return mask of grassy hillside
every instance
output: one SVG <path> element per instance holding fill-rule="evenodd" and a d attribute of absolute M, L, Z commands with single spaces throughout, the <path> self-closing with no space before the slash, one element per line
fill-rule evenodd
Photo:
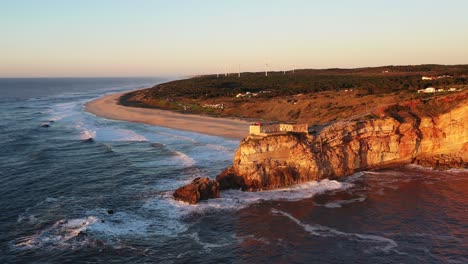
<path fill-rule="evenodd" d="M 183 112 L 270 120 L 293 121 L 312 123 L 322 123 L 334 120 L 347 118 L 367 112 L 378 106 L 413 99 L 437 96 L 445 93 L 431 94 L 418 94 L 416 90 L 428 87 L 465 89 L 468 85 L 468 65 L 456 65 L 452 66 L 438 65 L 420 65 L 416 66 L 391 66 L 368 68 L 349 69 L 299 70 L 285 72 L 269 72 L 267 78 L 263 72 L 257 73 L 241 73 L 241 78 L 234 74 L 227 76 L 206 75 L 157 85 L 151 88 L 130 93 L 123 96 L 119 102 L 123 105 L 164 109 Z M 432 80 L 422 80 L 422 76 L 439 77 Z"/>

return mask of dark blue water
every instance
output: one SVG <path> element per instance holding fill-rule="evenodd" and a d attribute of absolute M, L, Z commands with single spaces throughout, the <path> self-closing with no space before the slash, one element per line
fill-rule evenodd
<path fill-rule="evenodd" d="M 357 174 L 341 182 L 328 180 L 313 182 L 282 190 L 256 193 L 224 192 L 221 198 L 191 206 L 173 200 L 171 194 L 176 188 L 199 176 L 215 177 L 223 168 L 229 165 L 239 141 L 141 124 L 108 120 L 83 112 L 85 102 L 106 94 L 150 86 L 166 80 L 155 78 L 0 79 L 0 263 L 72 263 L 76 262 L 179 263 L 459 263 L 468 263 L 468 173 L 464 171 L 439 172 L 413 167 Z"/>

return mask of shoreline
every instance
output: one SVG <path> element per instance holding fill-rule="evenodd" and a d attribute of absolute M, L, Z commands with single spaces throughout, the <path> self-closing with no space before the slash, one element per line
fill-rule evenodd
<path fill-rule="evenodd" d="M 183 114 L 159 109 L 143 108 L 123 106 L 118 104 L 118 99 L 129 91 L 107 95 L 90 101 L 85 104 L 85 111 L 94 115 L 108 119 L 132 122 L 142 123 L 203 134 L 234 139 L 242 139 L 247 136 L 250 122 L 244 120 L 224 118 L 213 117 L 191 114 Z"/>

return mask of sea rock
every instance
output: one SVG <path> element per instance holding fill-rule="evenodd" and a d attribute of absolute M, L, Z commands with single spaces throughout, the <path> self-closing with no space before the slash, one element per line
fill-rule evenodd
<path fill-rule="evenodd" d="M 374 118 L 344 121 L 337 122 L 324 128 L 315 135 L 296 133 L 273 134 L 264 136 L 256 135 L 250 135 L 242 140 L 234 156 L 233 165 L 221 173 L 217 178 L 221 189 L 231 188 L 252 191 L 280 188 L 303 182 L 328 178 L 334 178 L 347 176 L 359 171 L 390 166 L 413 163 L 439 168 L 460 167 L 466 168 L 468 159 L 468 97 L 459 97 L 452 108 L 445 111 L 429 108 L 438 114 L 427 113 L 417 109 L 426 109 L 422 103 L 413 108 L 406 106 L 401 108 L 406 110 L 393 111 Z"/>
<path fill-rule="evenodd" d="M 208 178 L 203 178 L 197 177 L 192 182 L 185 186 L 179 188 L 175 191 L 173 195 L 175 199 L 186 202 L 192 204 L 196 204 L 201 200 L 205 200 L 213 198 L 220 198 L 219 189 L 219 184 L 216 180 L 211 180 Z"/>

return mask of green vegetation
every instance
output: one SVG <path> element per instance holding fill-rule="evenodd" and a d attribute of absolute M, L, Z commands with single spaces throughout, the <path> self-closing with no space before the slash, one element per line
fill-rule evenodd
<path fill-rule="evenodd" d="M 314 93 L 324 91 L 337 91 L 349 89 L 359 89 L 364 95 L 371 94 L 385 94 L 403 91 L 416 91 L 430 86 L 443 87 L 448 87 L 452 85 L 468 85 L 468 65 L 445 66 L 441 65 L 422 65 L 418 66 L 391 66 L 371 68 L 347 69 L 305 70 L 297 70 L 293 72 L 270 72 L 266 78 L 263 73 L 242 73 L 240 79 L 237 75 L 223 76 L 209 75 L 196 77 L 188 79 L 175 81 L 158 85 L 146 91 L 145 96 L 149 98 L 178 98 L 205 99 L 223 97 L 233 97 L 240 93 L 250 92 L 257 93 L 262 97 L 267 98 L 299 94 Z M 446 75 L 451 77 L 432 80 L 422 80 L 421 76 L 441 76 Z"/>
<path fill-rule="evenodd" d="M 468 90 L 468 65 L 420 65 L 418 66 L 392 66 L 352 69 L 298 70 L 286 72 L 269 72 L 267 78 L 264 73 L 242 73 L 240 78 L 236 75 L 225 76 L 207 75 L 160 84 L 150 88 L 129 93 L 120 98 L 120 104 L 130 106 L 165 109 L 184 113 L 205 114 L 216 116 L 246 118 L 257 120 L 282 121 L 293 121 L 311 124 L 322 124 L 333 121 L 360 117 L 373 118 L 372 112 L 380 107 L 405 101 L 433 99 L 455 94 L 446 90 L 450 88 Z M 416 93 L 420 89 L 428 87 L 442 88 L 448 92 L 427 93 Z M 390 109 L 387 114 L 397 116 L 404 109 Z M 428 112 L 436 112 L 444 107 L 429 107 Z M 432 80 L 423 80 L 423 76 L 428 76 Z"/>

